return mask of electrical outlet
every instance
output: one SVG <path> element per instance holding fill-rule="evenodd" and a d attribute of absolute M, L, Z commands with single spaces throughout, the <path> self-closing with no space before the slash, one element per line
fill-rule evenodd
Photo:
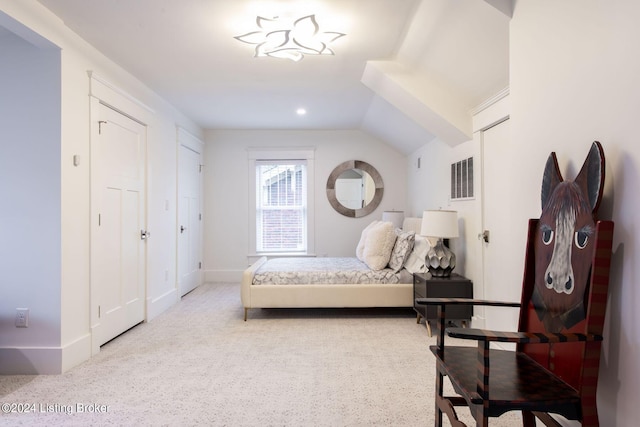
<path fill-rule="evenodd" d="M 20 328 L 24 328 L 28 327 L 29 313 L 29 309 L 27 308 L 16 308 L 15 326 Z"/>

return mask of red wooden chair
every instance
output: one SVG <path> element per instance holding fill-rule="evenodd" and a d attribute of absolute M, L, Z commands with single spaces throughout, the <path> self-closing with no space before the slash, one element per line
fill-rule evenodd
<path fill-rule="evenodd" d="M 441 426 L 443 413 L 447 415 L 453 427 L 465 425 L 458 419 L 454 406 L 468 406 L 478 426 L 487 426 L 490 417 L 498 417 L 508 411 L 522 411 L 523 426 L 535 426 L 536 417 L 549 426 L 561 426 L 550 414 L 559 414 L 568 419 L 580 421 L 583 426 L 599 426 L 596 404 L 596 389 L 608 287 L 613 231 L 613 222 L 594 220 L 601 199 L 604 180 L 604 154 L 599 143 L 595 141 L 575 182 L 567 182 L 562 180 L 554 152 L 549 157 L 542 182 L 542 218 L 529 221 L 521 303 L 459 299 L 422 298 L 417 300 L 417 304 L 438 306 L 437 345 L 430 347 L 436 358 L 436 426 Z M 445 345 L 445 320 L 446 307 L 453 304 L 463 304 L 520 307 L 518 332 L 500 332 L 476 329 L 450 328 L 446 330 L 447 336 L 477 341 L 477 348 Z M 517 344 L 515 352 L 490 348 L 490 342 Z M 449 377 L 457 396 L 443 396 L 444 376 Z"/>

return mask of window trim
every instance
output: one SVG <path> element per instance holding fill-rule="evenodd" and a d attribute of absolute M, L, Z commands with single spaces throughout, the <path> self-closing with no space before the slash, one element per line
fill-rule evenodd
<path fill-rule="evenodd" d="M 249 202 L 249 222 L 248 226 L 249 234 L 249 257 L 274 255 L 275 256 L 314 256 L 315 248 L 315 241 L 314 237 L 315 223 L 314 219 L 315 213 L 315 204 L 314 186 L 315 171 L 314 167 L 315 153 L 315 148 L 311 147 L 255 148 L 248 148 Z M 256 223 L 256 214 L 257 210 L 256 201 L 256 166 L 259 161 L 272 161 L 274 160 L 305 160 L 307 172 L 307 216 L 306 220 L 307 224 L 307 247 L 306 252 L 296 252 L 290 253 L 276 252 L 272 253 L 268 252 L 257 252 L 256 234 L 257 230 Z"/>

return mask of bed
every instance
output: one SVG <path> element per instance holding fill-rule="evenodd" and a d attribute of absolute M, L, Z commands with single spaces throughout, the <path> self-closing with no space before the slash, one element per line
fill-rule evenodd
<path fill-rule="evenodd" d="M 241 298 L 244 309 L 244 320 L 247 320 L 249 308 L 335 308 L 358 307 L 413 307 L 413 288 L 412 273 L 418 271 L 425 272 L 424 260 L 429 247 L 428 241 L 408 228 L 415 227 L 415 218 L 406 218 L 401 231 L 382 221 L 374 221 L 364 229 L 354 257 L 322 257 L 272 258 L 262 257 L 244 271 L 241 286 Z"/>

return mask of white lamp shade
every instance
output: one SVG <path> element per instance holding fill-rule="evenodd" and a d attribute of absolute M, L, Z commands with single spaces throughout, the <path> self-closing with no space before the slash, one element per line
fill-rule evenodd
<path fill-rule="evenodd" d="M 392 222 L 395 228 L 402 228 L 404 217 L 404 212 L 402 211 L 384 211 L 382 217 L 382 221 L 388 222 Z"/>
<path fill-rule="evenodd" d="M 403 228 L 402 226 L 403 231 L 409 232 L 413 231 L 416 234 L 420 234 L 422 221 L 422 218 L 414 217 L 406 217 L 403 222 Z"/>
<path fill-rule="evenodd" d="M 446 238 L 455 238 L 459 237 L 457 216 L 457 211 L 439 210 L 425 210 L 423 215 L 420 234 L 427 237 Z"/>

